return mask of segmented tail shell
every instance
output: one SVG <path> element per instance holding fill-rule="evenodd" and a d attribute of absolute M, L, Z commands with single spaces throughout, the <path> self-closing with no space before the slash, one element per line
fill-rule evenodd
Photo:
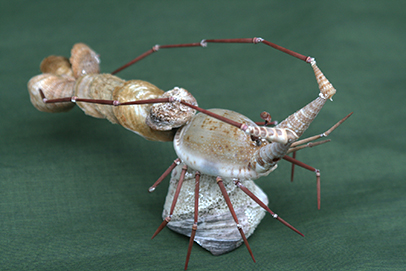
<path fill-rule="evenodd" d="M 121 103 L 125 102 L 149 99 L 154 99 L 160 97 L 164 92 L 152 84 L 141 80 L 136 80 L 126 81 L 110 74 L 91 74 L 80 77 L 77 81 L 75 88 L 75 96 L 82 98 L 90 99 L 117 100 Z M 114 124 L 119 123 L 127 129 L 136 133 L 149 140 L 164 141 L 171 141 L 174 135 L 174 131 L 163 132 L 154 130 L 146 124 L 146 119 L 150 112 L 151 104 L 115 106 L 91 103 L 77 102 L 78 106 L 88 115 L 98 118 L 106 118 Z"/>
<path fill-rule="evenodd" d="M 83 76 L 78 79 L 75 88 L 75 96 L 82 98 L 91 99 L 96 99 L 113 100 L 113 93 L 116 88 L 124 85 L 125 81 L 113 75 L 107 74 L 89 74 L 84 76 Z M 113 106 L 109 105 L 104 105 L 92 103 L 78 102 L 77 101 L 77 105 L 88 115 L 97 118 L 106 118 L 114 124 L 119 122 L 118 121 L 114 114 L 113 110 Z"/>
<path fill-rule="evenodd" d="M 159 98 L 162 94 L 164 98 L 173 95 L 192 104 L 197 105 L 196 101 L 190 93 L 183 89 L 176 88 L 167 94 L 155 86 L 147 82 L 139 80 L 126 81 L 110 74 L 99 74 L 99 65 L 100 61 L 96 53 L 89 47 L 81 42 L 73 46 L 70 59 L 59 56 L 50 56 L 43 60 L 40 67 L 43 74 L 33 77 L 28 83 L 28 87 L 32 104 L 40 111 L 57 113 L 67 111 L 74 107 L 75 103 L 70 102 L 56 103 L 44 103 L 39 91 L 40 88 L 47 99 L 63 98 L 75 96 L 79 98 L 102 100 L 117 100 L 121 102 L 125 102 Z M 116 106 L 81 102 L 77 102 L 78 106 L 88 115 L 98 118 L 106 118 L 113 123 L 117 123 L 149 140 L 164 141 L 172 141 L 176 130 L 165 131 L 182 126 L 195 114 L 195 111 L 176 102 L 154 106 L 152 117 L 147 119 L 151 127 L 147 125 L 146 120 L 151 114 L 151 104 L 127 106 Z M 173 107 L 167 116 L 161 114 L 168 107 Z M 163 131 L 153 130 L 159 126 Z"/>
<path fill-rule="evenodd" d="M 113 107 L 114 114 L 120 124 L 127 129 L 132 131 L 140 135 L 149 140 L 162 141 L 172 141 L 175 133 L 175 131 L 157 131 L 150 128 L 146 123 L 146 119 L 150 112 L 151 104 L 143 104 L 145 105 L 127 106 L 121 106 Z M 122 87 L 116 88 L 113 94 L 113 99 L 119 101 L 120 103 L 139 100 L 154 99 L 159 97 L 165 92 L 154 85 L 148 82 L 140 80 L 133 80 L 125 82 Z"/>

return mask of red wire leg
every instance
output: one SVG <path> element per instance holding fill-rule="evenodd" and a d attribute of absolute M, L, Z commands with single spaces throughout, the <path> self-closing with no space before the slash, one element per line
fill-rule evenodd
<path fill-rule="evenodd" d="M 282 158 L 294 164 L 309 170 L 314 172 L 316 173 L 317 191 L 317 197 L 318 209 L 320 209 L 321 193 L 320 188 L 321 190 L 320 179 L 320 170 L 317 169 L 306 164 L 287 155 L 286 155 Z"/>
<path fill-rule="evenodd" d="M 219 186 L 225 200 L 227 204 L 231 214 L 233 218 L 237 225 L 237 227 L 250 254 L 254 262 L 256 262 L 251 249 L 249 245 L 245 235 L 242 229 L 242 226 L 240 225 L 237 217 L 226 190 L 222 180 L 220 177 L 217 177 L 216 181 Z"/>
<path fill-rule="evenodd" d="M 297 233 L 302 236 L 304 236 L 303 234 L 280 217 L 269 209 L 267 205 L 264 203 L 257 197 L 247 188 L 239 181 L 237 181 L 239 180 L 235 181 L 236 186 L 238 187 L 250 197 L 258 204 L 268 212 L 272 215 L 271 216 L 279 221 L 283 224 L 291 229 Z"/>
<path fill-rule="evenodd" d="M 182 161 L 178 158 L 174 160 L 174 161 L 168 168 L 160 177 L 148 190 L 150 193 L 154 191 L 155 189 L 169 174 L 169 173 Z"/>
<path fill-rule="evenodd" d="M 192 230 L 189 242 L 188 250 L 186 258 L 185 267 L 184 269 L 186 270 L 188 266 L 189 261 L 194 240 L 197 228 L 198 217 L 198 213 L 199 193 L 199 186 L 200 176 L 200 172 L 196 171 L 195 176 L 195 195 L 194 214 L 194 223 L 192 227 Z"/>
<path fill-rule="evenodd" d="M 176 204 L 184 179 L 187 170 L 187 166 L 185 164 L 182 169 L 181 175 L 175 193 L 169 215 L 165 218 L 161 224 L 151 238 L 152 240 L 170 221 Z"/>

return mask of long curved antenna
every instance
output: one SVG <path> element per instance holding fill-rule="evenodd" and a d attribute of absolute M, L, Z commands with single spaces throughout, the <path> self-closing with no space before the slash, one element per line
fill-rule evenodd
<path fill-rule="evenodd" d="M 155 52 L 156 52 L 160 49 L 176 48 L 191 47 L 207 47 L 207 43 L 254 43 L 252 44 L 262 43 L 274 48 L 285 53 L 304 61 L 310 63 L 315 60 L 312 57 L 303 55 L 283 47 L 259 37 L 252 38 L 248 38 L 228 39 L 204 39 L 199 42 L 193 43 L 178 44 L 166 45 L 155 45 L 150 49 L 137 57 L 126 64 L 113 71 L 111 74 L 115 74 L 134 64 L 144 58 Z"/>

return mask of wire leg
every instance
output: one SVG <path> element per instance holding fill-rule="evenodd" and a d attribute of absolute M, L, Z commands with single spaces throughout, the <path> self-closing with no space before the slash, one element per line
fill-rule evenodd
<path fill-rule="evenodd" d="M 237 217 L 231 202 L 224 185 L 222 179 L 219 177 L 217 177 L 216 181 L 219 186 L 225 200 L 227 204 L 231 214 L 233 218 L 237 225 L 237 227 L 250 254 L 254 262 L 256 262 L 251 249 L 249 245 L 245 235 L 242 229 L 242 226 L 240 225 Z"/>
<path fill-rule="evenodd" d="M 184 179 L 187 170 L 187 166 L 185 164 L 182 169 L 181 175 L 175 193 L 169 215 L 165 218 L 161 224 L 151 238 L 152 240 L 170 221 L 176 204 Z"/>
<path fill-rule="evenodd" d="M 280 217 L 269 209 L 267 205 L 264 203 L 257 197 L 247 188 L 238 180 L 236 180 L 235 183 L 237 187 L 238 187 L 245 193 L 250 197 L 258 204 L 268 212 L 272 215 L 271 216 L 279 221 L 283 224 L 291 229 L 297 233 L 302 236 L 304 236 L 303 234 Z"/>
<path fill-rule="evenodd" d="M 177 159 L 175 159 L 173 163 L 168 168 L 161 176 L 148 190 L 150 193 L 154 191 L 155 189 L 170 173 L 181 161 L 178 157 Z"/>
<path fill-rule="evenodd" d="M 310 171 L 312 171 L 316 173 L 317 192 L 317 199 L 318 209 L 320 209 L 321 194 L 320 189 L 320 170 L 310 166 L 306 164 L 287 155 L 286 155 L 282 158 L 292 163 L 293 164 L 297 165 Z"/>
<path fill-rule="evenodd" d="M 194 223 L 192 227 L 192 230 L 189 242 L 188 250 L 186 258 L 185 267 L 184 269 L 187 270 L 188 264 L 190 257 L 193 244 L 197 228 L 198 217 L 198 213 L 199 193 L 199 188 L 200 176 L 200 172 L 197 171 L 195 174 L 195 196 L 194 215 Z"/>

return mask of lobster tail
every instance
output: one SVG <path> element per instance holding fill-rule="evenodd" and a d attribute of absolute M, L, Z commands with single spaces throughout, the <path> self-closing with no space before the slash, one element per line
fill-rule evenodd
<path fill-rule="evenodd" d="M 304 107 L 288 117 L 278 125 L 275 127 L 280 128 L 288 128 L 295 132 L 299 137 L 303 134 L 312 122 L 316 117 L 324 105 L 327 99 L 331 99 L 336 92 L 335 88 L 332 85 L 320 70 L 317 66 L 314 60 L 311 64 L 315 74 L 319 87 L 320 93 L 318 97 Z"/>

